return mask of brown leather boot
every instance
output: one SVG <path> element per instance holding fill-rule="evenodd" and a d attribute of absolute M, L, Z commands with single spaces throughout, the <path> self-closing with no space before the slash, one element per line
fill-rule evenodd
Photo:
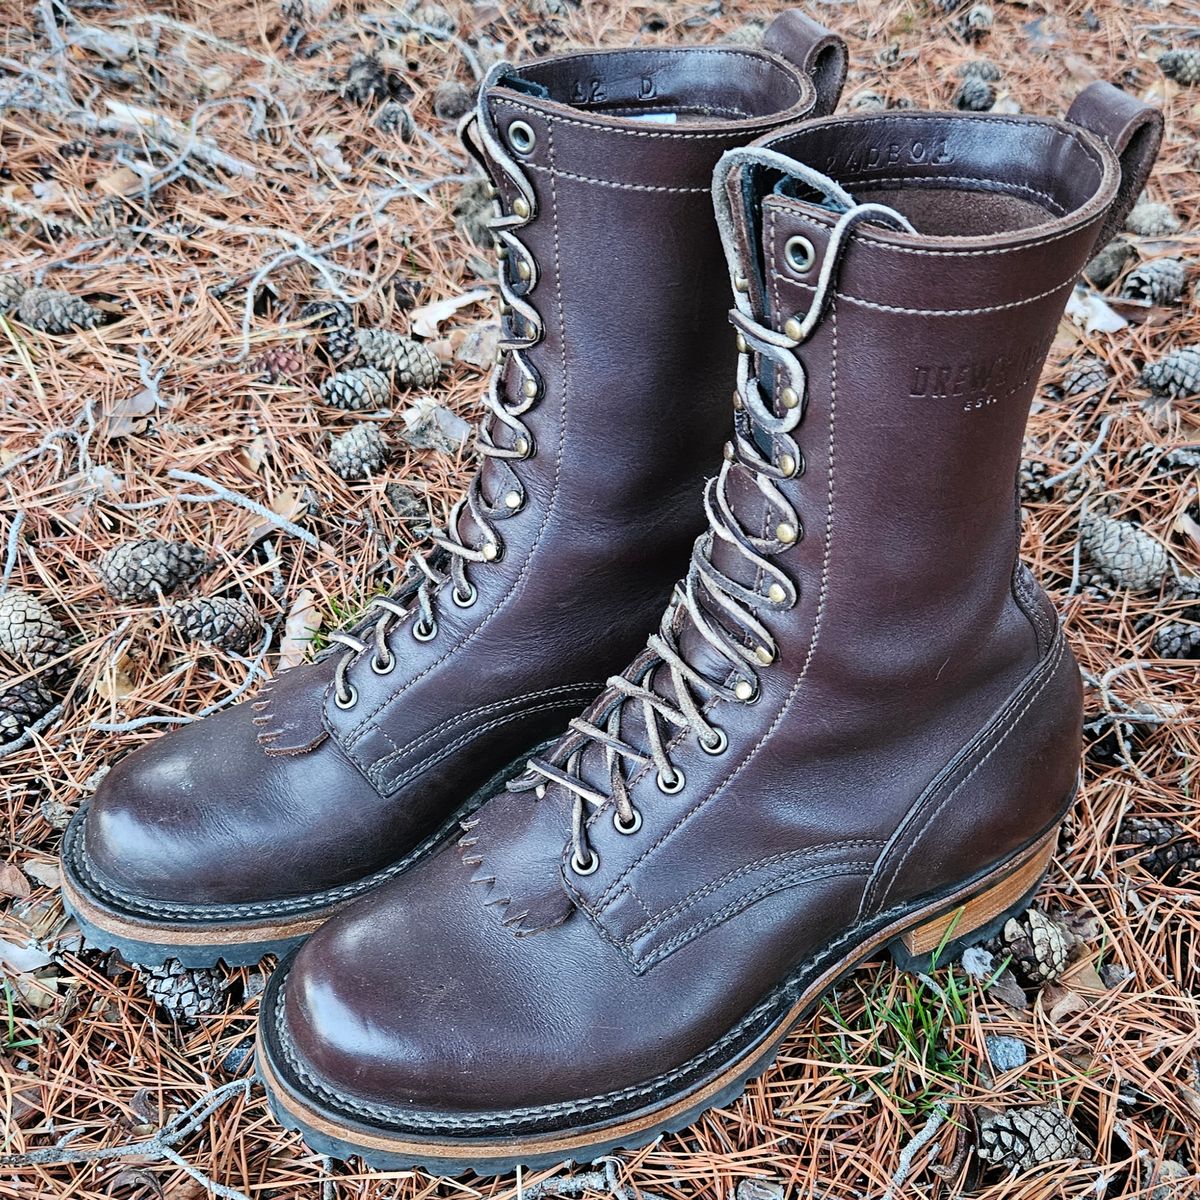
<path fill-rule="evenodd" d="M 893 112 L 815 121 L 724 157 L 715 189 L 735 285 L 741 349 L 735 438 L 706 497 L 711 529 L 697 542 L 688 576 L 647 649 L 552 749 L 470 820 L 465 838 L 327 924 L 274 977 L 261 1009 L 259 1063 L 275 1113 L 323 1153 L 357 1152 L 375 1166 L 494 1171 L 634 1148 L 735 1097 L 826 987 L 883 948 L 907 965 L 953 955 L 1028 903 L 1054 851 L 1056 828 L 1076 789 L 1081 709 L 1079 674 L 1048 600 L 1019 561 L 1015 480 L 1030 397 L 1076 274 L 1120 221 L 1157 151 L 1160 116 L 1103 84 L 1083 95 L 1066 120 Z"/>
<path fill-rule="evenodd" d="M 65 835 L 63 857 L 66 899 L 91 941 L 144 963 L 172 956 L 190 965 L 249 962 L 295 943 L 339 907 L 394 876 L 459 827 L 455 819 L 468 796 L 491 794 L 534 747 L 552 737 L 637 650 L 666 601 L 703 521 L 700 485 L 719 457 L 735 375 L 730 356 L 722 249 L 711 211 L 711 170 L 725 150 L 835 103 L 846 68 L 843 43 L 797 12 L 774 23 L 762 51 L 730 47 L 658 48 L 576 53 L 491 70 L 465 137 L 498 190 L 495 236 L 502 259 L 503 358 L 487 393 L 490 415 L 479 437 L 483 465 L 432 551 L 415 556 L 406 588 L 372 604 L 371 615 L 314 664 L 280 675 L 256 699 L 173 733 L 119 763 Z"/>

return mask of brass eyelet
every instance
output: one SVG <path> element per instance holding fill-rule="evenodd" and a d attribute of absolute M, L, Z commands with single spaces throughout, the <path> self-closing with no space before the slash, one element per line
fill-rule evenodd
<path fill-rule="evenodd" d="M 462 609 L 470 608 L 476 601 L 478 597 L 478 592 L 475 586 L 468 582 L 467 587 L 468 589 L 465 595 L 460 595 L 457 586 L 452 591 L 452 600 L 455 605 Z"/>
<path fill-rule="evenodd" d="M 506 509 L 510 512 L 518 512 L 524 505 L 524 497 L 522 493 L 516 490 L 511 490 L 504 495 L 503 502 Z"/>
<path fill-rule="evenodd" d="M 370 665 L 373 672 L 378 675 L 387 675 L 393 670 L 396 664 L 396 660 L 395 655 L 389 652 L 387 658 L 381 661 L 377 656 L 372 656 Z"/>
<path fill-rule="evenodd" d="M 728 746 L 728 737 L 724 730 L 719 728 L 714 728 L 715 737 L 711 742 L 705 741 L 702 737 L 699 742 L 701 748 L 707 755 L 718 756 L 724 753 Z"/>
<path fill-rule="evenodd" d="M 684 773 L 676 767 L 673 775 L 665 778 L 661 771 L 657 775 L 656 780 L 659 790 L 665 794 L 670 795 L 676 794 L 683 790 L 686 782 Z"/>
<path fill-rule="evenodd" d="M 734 686 L 734 696 L 743 703 L 750 704 L 756 701 L 759 694 L 759 689 L 756 681 L 750 679 L 742 678 Z"/>
<path fill-rule="evenodd" d="M 784 248 L 785 258 L 789 267 L 798 274 L 803 274 L 810 270 L 815 260 L 815 250 L 811 241 L 805 237 L 797 235 L 788 239 Z"/>
<path fill-rule="evenodd" d="M 358 690 L 351 684 L 344 698 L 340 692 L 335 691 L 334 700 L 335 706 L 342 710 L 347 710 L 352 708 L 357 704 L 358 698 Z"/>
<path fill-rule="evenodd" d="M 533 149 L 536 143 L 536 135 L 531 126 L 524 121 L 516 120 L 507 127 L 507 139 L 513 150 L 520 154 L 527 154 Z"/>
<path fill-rule="evenodd" d="M 636 833 L 641 829 L 643 822 L 641 811 L 633 807 L 631 820 L 627 823 L 622 820 L 619 812 L 614 811 L 613 824 L 617 832 L 626 836 L 630 836 Z"/>
<path fill-rule="evenodd" d="M 576 875 L 583 876 L 588 876 L 594 873 L 598 869 L 599 863 L 599 856 L 594 851 L 590 851 L 590 858 L 586 861 L 581 863 L 576 854 L 573 854 L 570 861 L 571 868 Z"/>
<path fill-rule="evenodd" d="M 423 617 L 414 622 L 412 629 L 413 636 L 417 641 L 424 642 L 428 642 L 432 640 L 436 637 L 438 630 L 437 621 L 430 621 L 427 625 Z"/>

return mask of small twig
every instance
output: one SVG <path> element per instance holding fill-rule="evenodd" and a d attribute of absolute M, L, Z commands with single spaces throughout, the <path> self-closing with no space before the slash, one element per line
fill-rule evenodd
<path fill-rule="evenodd" d="M 15 567 L 19 544 L 19 533 L 27 514 L 25 509 L 19 509 L 15 515 L 9 530 L 7 541 L 6 554 L 2 578 L 0 578 L 0 595 L 4 594 L 8 588 L 11 576 Z"/>
<path fill-rule="evenodd" d="M 34 738 L 57 722 L 64 710 L 64 704 L 60 702 L 22 732 L 20 736 L 13 741 L 0 745 L 0 760 L 28 747 L 33 743 Z M 3 1156 L 0 1156 L 0 1168 L 3 1164 Z"/>
<path fill-rule="evenodd" d="M 247 1194 L 241 1191 L 216 1182 L 182 1158 L 179 1154 L 169 1147 L 163 1146 L 158 1150 L 162 1157 L 176 1166 L 205 1188 L 208 1194 L 227 1200 L 252 1200 Z"/>
<path fill-rule="evenodd" d="M 948 1114 L 948 1106 L 943 1102 L 939 1102 L 930 1114 L 921 1130 L 903 1147 L 899 1155 L 897 1167 L 881 1200 L 895 1200 L 898 1190 L 903 1186 L 912 1170 L 913 1161 L 918 1152 L 931 1142 L 940 1128 L 946 1121 Z"/>
<path fill-rule="evenodd" d="M 202 475 L 178 469 L 170 469 L 168 477 L 176 480 L 197 483 L 210 488 L 213 494 L 208 496 L 200 496 L 189 494 L 180 494 L 178 499 L 195 502 L 210 502 L 221 499 L 244 508 L 319 551 L 323 548 L 321 542 L 313 534 L 274 512 L 262 504 L 229 489 Z"/>
<path fill-rule="evenodd" d="M 157 725 L 177 726 L 196 722 L 239 701 L 249 690 L 262 673 L 262 664 L 274 637 L 275 622 L 265 623 L 263 640 L 253 660 L 238 659 L 243 662 L 248 662 L 249 669 L 246 678 L 228 695 L 192 715 L 162 716 L 154 715 L 131 719 L 123 722 L 91 722 L 89 728 L 99 732 L 121 733 L 134 731 L 141 728 Z"/>
<path fill-rule="evenodd" d="M 1062 472 L 1044 481 L 1042 487 L 1047 488 L 1055 486 L 1074 476 L 1092 459 L 1098 454 L 1106 438 L 1114 416 L 1110 414 L 1102 420 L 1098 434 L 1094 442 L 1078 459 Z"/>
<path fill-rule="evenodd" d="M 106 1147 L 87 1147 L 77 1150 L 70 1149 L 71 1134 L 55 1146 L 18 1153 L 0 1154 L 0 1170 L 8 1170 L 30 1166 L 76 1164 L 130 1157 L 167 1157 L 168 1150 L 196 1129 L 229 1098 L 238 1093 L 248 1099 L 251 1081 L 245 1079 L 226 1084 L 203 1096 L 181 1114 L 164 1124 L 154 1136 L 141 1141 Z M 225 1192 L 219 1194 L 240 1197 L 241 1193 Z"/>

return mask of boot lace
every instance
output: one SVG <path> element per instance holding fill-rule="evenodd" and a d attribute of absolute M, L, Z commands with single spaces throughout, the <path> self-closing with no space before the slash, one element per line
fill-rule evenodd
<path fill-rule="evenodd" d="M 524 773 L 507 786 L 514 791 L 534 790 L 539 797 L 554 783 L 573 795 L 570 866 L 579 875 L 596 871 L 600 859 L 588 842 L 590 815 L 611 804 L 615 828 L 623 834 L 636 834 L 643 821 L 629 794 L 631 778 L 644 769 L 654 769 L 658 788 L 665 794 L 677 794 L 686 785 L 683 771 L 672 762 L 666 744 L 675 730 L 694 733 L 704 751 L 717 756 L 727 748 L 729 738 L 710 716 L 710 700 L 752 704 L 759 694 L 758 668 L 774 662 L 779 649 L 770 628 L 760 616 L 791 609 L 800 597 L 797 585 L 774 559 L 804 536 L 800 516 L 778 483 L 801 473 L 802 456 L 794 434 L 805 414 L 806 372 L 795 350 L 810 338 L 828 303 L 839 265 L 854 228 L 867 219 L 915 232 L 907 220 L 887 206 L 857 202 L 832 180 L 772 150 L 739 149 L 724 156 L 715 173 L 714 195 L 732 272 L 743 274 L 733 235 L 733 213 L 725 186 L 731 173 L 747 164 L 766 166 L 798 178 L 824 197 L 824 206 L 840 214 L 831 235 L 810 307 L 775 331 L 755 316 L 748 296 L 739 293 L 730 319 L 740 335 L 735 426 L 719 475 L 707 483 L 704 500 L 709 529 L 695 542 L 687 576 L 676 589 L 658 630 L 648 639 L 647 650 L 625 674 L 608 679 L 606 696 L 593 707 L 598 719 L 574 718 L 567 734 L 547 756 L 531 758 Z M 733 472 L 748 473 L 772 512 L 774 536 L 756 536 L 742 525 L 729 492 Z M 689 662 L 681 647 L 681 635 L 688 625 L 730 667 L 724 679 L 714 679 Z M 718 541 L 732 547 L 753 569 L 757 590 L 740 582 L 714 565 L 712 553 Z M 602 747 L 609 788 L 606 793 L 580 776 L 584 757 L 591 746 Z M 623 734 L 624 709 L 639 706 L 647 747 L 637 746 Z M 764 387 L 762 374 L 774 379 L 773 387 Z"/>
<path fill-rule="evenodd" d="M 484 497 L 482 468 L 476 472 L 466 492 L 450 511 L 445 531 L 429 534 L 430 551 L 413 550 L 406 572 L 410 582 L 396 597 L 375 597 L 368 606 L 367 619 L 353 630 L 331 633 L 330 641 L 346 648 L 335 669 L 335 703 L 345 710 L 357 703 L 358 691 L 348 679 L 349 666 L 373 644 L 372 671 L 387 675 L 397 663 L 388 638 L 394 624 L 411 617 L 412 637 L 423 642 L 432 640 L 438 633 L 437 611 L 445 587 L 452 584 L 451 599 L 458 608 L 471 608 L 479 595 L 468 574 L 468 566 L 496 562 L 503 554 L 503 541 L 496 523 L 517 513 L 525 504 L 525 491 L 512 462 L 533 457 L 535 440 L 522 418 L 540 399 L 543 380 L 527 354 L 543 337 L 543 323 L 528 298 L 538 281 L 538 263 L 518 234 L 536 215 L 536 197 L 527 174 L 506 150 L 485 98 L 507 67 L 498 63 L 481 84 L 479 104 L 464 120 L 459 132 L 465 148 L 486 169 L 500 170 L 517 192 L 507 212 L 501 209 L 487 222 L 498 252 L 501 325 L 498 362 L 492 371 L 484 399 L 491 416 L 480 424 L 476 442 L 479 455 L 496 463 L 492 476 L 501 480 L 494 499 Z M 461 530 L 464 511 L 479 536 L 469 539 Z M 508 435 L 496 440 L 503 427 Z"/>

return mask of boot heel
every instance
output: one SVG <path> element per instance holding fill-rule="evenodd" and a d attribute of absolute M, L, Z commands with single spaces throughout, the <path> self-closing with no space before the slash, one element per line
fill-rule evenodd
<path fill-rule="evenodd" d="M 953 960 L 965 949 L 995 935 L 1009 918 L 1026 911 L 1045 875 L 1057 841 L 1057 826 L 1019 858 L 979 883 L 981 890 L 932 919 L 919 924 L 893 939 L 888 948 L 896 964 L 903 970 L 927 971 Z"/>

